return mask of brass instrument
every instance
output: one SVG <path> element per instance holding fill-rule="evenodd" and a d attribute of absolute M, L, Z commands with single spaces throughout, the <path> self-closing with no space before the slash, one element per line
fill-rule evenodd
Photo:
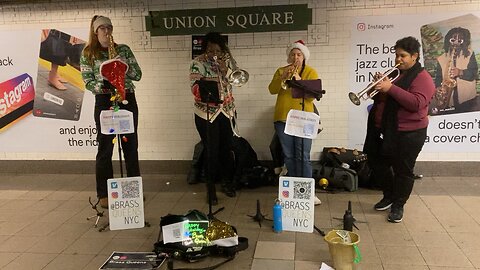
<path fill-rule="evenodd" d="M 372 98 L 380 91 L 373 89 L 375 86 L 386 78 L 390 79 L 391 83 L 392 82 L 397 79 L 400 74 L 398 67 L 401 63 L 397 63 L 395 66 L 387 70 L 381 74 L 381 77 L 376 80 L 372 82 L 365 88 L 359 92 L 357 93 L 351 92 L 349 93 L 349 97 L 352 102 L 353 103 L 358 106 L 361 104 L 361 99 L 366 100 L 370 98 Z M 389 78 L 389 76 L 391 74 L 396 71 L 397 71 L 397 75 L 393 78 Z"/>
<path fill-rule="evenodd" d="M 288 80 L 292 80 L 294 77 L 296 72 L 297 74 L 299 66 L 300 65 L 295 65 L 295 67 L 289 79 Z M 281 83 L 281 87 L 284 91 L 285 90 L 288 88 L 287 80 L 284 80 Z"/>
<path fill-rule="evenodd" d="M 115 48 L 114 44 L 114 40 L 112 35 L 108 35 L 109 41 L 108 49 L 108 53 L 109 59 L 111 59 L 115 58 L 118 54 L 118 53 Z"/>
<path fill-rule="evenodd" d="M 225 62 L 229 62 L 230 63 L 231 73 L 228 75 L 227 80 L 231 85 L 238 87 L 240 87 L 247 83 L 249 79 L 249 74 L 246 70 L 242 69 L 240 69 L 237 65 L 237 63 L 230 53 L 226 52 L 224 56 Z"/>
<path fill-rule="evenodd" d="M 436 105 L 434 111 L 437 112 L 439 110 L 448 108 L 453 92 L 453 91 L 457 84 L 456 79 L 450 76 L 450 72 L 452 68 L 455 68 L 456 51 L 454 50 L 448 64 L 447 74 L 447 78 L 443 80 L 440 87 L 438 87 L 435 93 Z"/>

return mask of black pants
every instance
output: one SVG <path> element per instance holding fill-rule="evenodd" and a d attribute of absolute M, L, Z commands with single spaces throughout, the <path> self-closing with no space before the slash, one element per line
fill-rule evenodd
<path fill-rule="evenodd" d="M 97 196 L 100 198 L 107 197 L 107 180 L 113 177 L 113 171 L 112 160 L 113 150 L 116 144 L 113 144 L 113 140 L 116 135 L 106 135 L 101 133 L 100 118 L 100 114 L 102 110 L 107 110 L 111 107 L 110 94 L 97 94 L 95 97 L 95 106 L 94 115 L 97 131 L 98 150 L 96 157 L 96 180 Z M 120 109 L 124 109 L 133 112 L 135 133 L 121 135 L 121 137 L 125 136 L 127 140 L 125 143 L 122 139 L 116 143 L 121 143 L 128 177 L 140 176 L 140 173 L 138 157 L 138 139 L 137 135 L 138 119 L 138 109 L 136 99 L 134 93 L 127 93 L 126 98 L 128 101 L 128 105 L 120 104 Z"/>
<path fill-rule="evenodd" d="M 379 153 L 372 153 L 368 155 L 369 164 L 373 170 L 375 177 L 382 180 L 382 188 L 384 197 L 393 201 L 394 205 L 399 206 L 403 206 L 407 201 L 412 191 L 414 183 L 414 169 L 417 158 L 424 144 L 426 138 L 427 128 L 417 130 L 402 132 L 398 132 L 397 144 L 397 152 L 390 156 L 386 156 Z M 377 142 L 379 145 L 378 149 L 381 149 L 381 145 L 384 141 L 380 138 L 380 134 L 378 131 Z"/>
<path fill-rule="evenodd" d="M 204 154 L 204 162 L 206 162 L 207 168 L 207 182 L 210 183 L 221 182 L 222 184 L 233 188 L 233 176 L 232 174 L 233 170 L 232 141 L 233 133 L 229 119 L 221 113 L 212 123 L 208 123 L 208 121 L 203 119 L 195 114 L 195 124 L 204 146 L 206 146 Z"/>

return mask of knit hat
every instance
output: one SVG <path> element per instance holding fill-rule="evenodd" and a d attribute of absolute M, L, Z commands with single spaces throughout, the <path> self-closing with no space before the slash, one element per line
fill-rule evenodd
<path fill-rule="evenodd" d="M 286 53 L 287 57 L 288 57 L 292 49 L 299 49 L 302 53 L 304 57 L 304 58 L 306 62 L 309 58 L 310 54 L 309 50 L 305 45 L 304 41 L 302 40 L 298 40 L 288 46 L 286 50 Z"/>
<path fill-rule="evenodd" d="M 111 20 L 107 17 L 102 16 L 98 16 L 93 23 L 93 29 L 95 33 L 101 25 L 106 25 L 113 26 Z"/>

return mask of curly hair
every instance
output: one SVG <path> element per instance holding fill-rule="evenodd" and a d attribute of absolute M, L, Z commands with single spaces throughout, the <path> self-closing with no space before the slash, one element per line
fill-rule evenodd
<path fill-rule="evenodd" d="M 220 33 L 216 32 L 210 32 L 205 35 L 205 39 L 202 44 L 202 53 L 205 53 L 207 47 L 209 43 L 219 45 L 220 49 L 225 53 L 230 53 L 228 46 L 227 47 L 226 37 L 222 36 Z"/>
<path fill-rule="evenodd" d="M 409 53 L 411 55 L 417 53 L 418 55 L 417 61 L 420 60 L 420 44 L 418 40 L 414 37 L 410 36 L 401 39 L 397 41 L 394 47 L 394 49 L 402 49 Z"/>

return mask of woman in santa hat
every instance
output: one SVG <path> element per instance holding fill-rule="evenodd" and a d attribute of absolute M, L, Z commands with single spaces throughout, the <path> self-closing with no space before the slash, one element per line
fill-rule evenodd
<path fill-rule="evenodd" d="M 287 46 L 286 52 L 288 65 L 277 69 L 268 88 L 272 95 L 277 95 L 274 117 L 274 125 L 276 134 L 279 138 L 284 157 L 284 161 L 288 171 L 286 175 L 294 177 L 303 177 L 312 178 L 312 167 L 310 161 L 310 155 L 312 140 L 289 135 L 284 132 L 286 123 L 287 115 L 290 110 L 303 110 L 307 112 L 314 112 L 314 98 L 305 98 L 303 108 L 302 105 L 302 98 L 293 98 L 291 89 L 287 85 L 285 88 L 285 81 L 290 79 L 301 80 L 313 80 L 318 79 L 318 75 L 314 68 L 305 64 L 310 56 L 310 51 L 301 39 Z M 320 200 L 315 197 L 315 203 L 320 205 Z"/>

